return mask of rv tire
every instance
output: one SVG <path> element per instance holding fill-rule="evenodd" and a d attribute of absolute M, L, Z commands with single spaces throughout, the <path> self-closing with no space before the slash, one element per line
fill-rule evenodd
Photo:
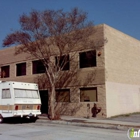
<path fill-rule="evenodd" d="M 38 117 L 30 117 L 31 122 L 36 122 L 37 118 Z"/>
<path fill-rule="evenodd" d="M 0 116 L 0 123 L 4 122 L 3 121 L 3 118 L 1 114 Z"/>

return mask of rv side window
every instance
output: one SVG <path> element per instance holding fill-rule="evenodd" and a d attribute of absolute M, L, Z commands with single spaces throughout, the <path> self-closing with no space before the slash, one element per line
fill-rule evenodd
<path fill-rule="evenodd" d="M 36 90 L 30 90 L 18 89 L 14 89 L 15 97 L 16 98 L 35 98 L 33 99 L 39 98 L 38 91 Z"/>
<path fill-rule="evenodd" d="M 10 89 L 2 89 L 2 99 L 6 99 L 11 98 Z"/>

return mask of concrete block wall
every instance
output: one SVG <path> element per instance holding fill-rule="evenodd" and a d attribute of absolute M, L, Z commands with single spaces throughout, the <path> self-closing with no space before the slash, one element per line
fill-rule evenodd
<path fill-rule="evenodd" d="M 95 103 L 93 102 L 80 102 L 80 90 L 77 86 L 77 88 L 72 87 L 70 88 L 71 92 L 70 99 L 71 97 L 71 99 L 70 103 L 60 103 L 56 104 L 58 105 L 60 110 L 58 111 L 64 115 L 76 116 L 81 117 L 87 117 L 89 115 L 91 117 L 92 117 L 92 113 L 91 110 L 94 104 Z M 98 118 L 106 118 L 106 100 L 105 89 L 105 85 L 96 85 L 98 86 L 94 86 L 97 87 L 98 96 L 98 100 L 99 101 L 95 102 L 97 105 L 97 106 L 102 108 L 101 112 L 98 114 L 97 115 Z M 90 109 L 88 109 L 87 104 L 90 104 Z"/>
<path fill-rule="evenodd" d="M 106 25 L 104 25 L 104 36 L 108 41 L 105 45 L 104 49 L 105 57 L 105 72 L 106 88 L 106 92 L 107 112 L 107 117 L 109 117 L 122 114 L 136 112 L 140 112 L 140 91 L 139 93 L 140 85 L 140 54 L 139 56 L 140 50 L 140 41 L 133 38 L 113 28 Z"/>
<path fill-rule="evenodd" d="M 97 50 L 97 54 L 96 59 L 97 57 L 97 67 L 80 69 L 79 66 L 79 53 L 78 51 L 75 57 L 75 60 L 77 68 L 77 78 L 78 82 L 72 83 L 67 87 L 70 88 L 71 94 L 71 102 L 67 104 L 67 106 L 63 103 L 59 103 L 59 105 L 66 108 L 65 110 L 65 114 L 80 116 L 86 117 L 87 115 L 87 104 L 89 103 L 92 108 L 94 102 L 80 102 L 80 88 L 87 87 L 97 87 L 98 95 L 98 102 L 96 102 L 98 106 L 102 107 L 102 110 L 100 114 L 97 115 L 100 117 L 106 117 L 106 106 L 105 77 L 105 73 L 104 64 L 105 66 L 104 59 L 104 51 L 101 47 L 101 49 Z M 34 82 L 36 77 L 40 74 L 32 74 L 32 61 L 28 55 L 26 54 L 14 55 L 16 47 L 12 47 L 0 51 L 0 65 L 3 66 L 10 65 L 10 77 L 8 78 L 1 78 L 0 80 L 16 81 L 29 82 Z M 94 36 L 91 37 L 91 39 L 95 40 L 97 46 L 103 45 L 103 25 L 100 25 L 95 28 L 95 32 Z M 26 75 L 24 76 L 16 76 L 16 64 L 19 63 L 23 63 L 21 62 L 26 62 Z M 98 56 L 98 52 L 102 52 L 100 56 Z M 88 48 L 89 51 L 93 48 Z M 74 64 L 72 61 L 70 65 Z M 73 110 L 77 110 L 74 113 Z M 87 77 L 89 78 L 87 82 Z M 90 116 L 92 115 L 90 111 Z M 70 66 L 70 70 L 72 70 L 71 68 Z M 85 51 L 87 51 L 86 48 Z"/>
<path fill-rule="evenodd" d="M 107 102 L 107 117 L 109 117 L 123 114 L 127 114 L 135 112 L 140 112 L 140 85 L 133 85 L 121 83 L 111 82 L 106 82 L 106 86 Z"/>

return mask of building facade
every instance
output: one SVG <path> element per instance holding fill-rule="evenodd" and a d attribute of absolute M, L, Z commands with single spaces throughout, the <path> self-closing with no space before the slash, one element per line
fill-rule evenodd
<path fill-rule="evenodd" d="M 76 72 L 71 78 L 68 82 L 67 86 L 60 89 L 56 87 L 56 103 L 59 109 L 60 114 L 70 115 L 86 117 L 88 116 L 92 116 L 91 110 L 95 102 L 98 106 L 102 108 L 101 112 L 96 117 L 109 117 L 117 115 L 135 112 L 140 112 L 140 54 L 139 56 L 140 48 L 140 41 L 133 38 L 107 25 L 103 24 L 95 27 L 96 32 L 92 38 L 99 46 L 101 41 L 103 43 L 101 49 L 97 50 L 87 49 L 81 51 L 77 51 L 74 57 L 73 62 L 69 62 L 65 70 L 69 71 L 73 71 L 73 67 Z M 45 70 L 43 66 L 40 61 L 30 58 L 27 54 L 23 54 L 15 55 L 15 47 L 10 47 L 12 48 L 7 48 L 0 51 L 1 81 L 13 81 L 32 82 L 36 82 L 43 81 L 44 74 Z M 40 84 L 40 92 L 42 103 L 42 113 L 48 113 L 48 100 L 49 90 L 46 85 L 45 81 Z M 72 53 L 68 56 L 71 57 Z M 103 41 L 107 39 L 107 42 Z M 64 97 L 63 99 L 60 97 Z"/>

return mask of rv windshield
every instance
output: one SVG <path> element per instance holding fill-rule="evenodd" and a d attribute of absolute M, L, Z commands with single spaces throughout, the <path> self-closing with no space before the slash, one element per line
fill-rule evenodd
<path fill-rule="evenodd" d="M 33 90 L 21 89 L 14 89 L 15 98 L 35 98 L 33 99 L 39 98 L 38 91 L 37 90 Z"/>

